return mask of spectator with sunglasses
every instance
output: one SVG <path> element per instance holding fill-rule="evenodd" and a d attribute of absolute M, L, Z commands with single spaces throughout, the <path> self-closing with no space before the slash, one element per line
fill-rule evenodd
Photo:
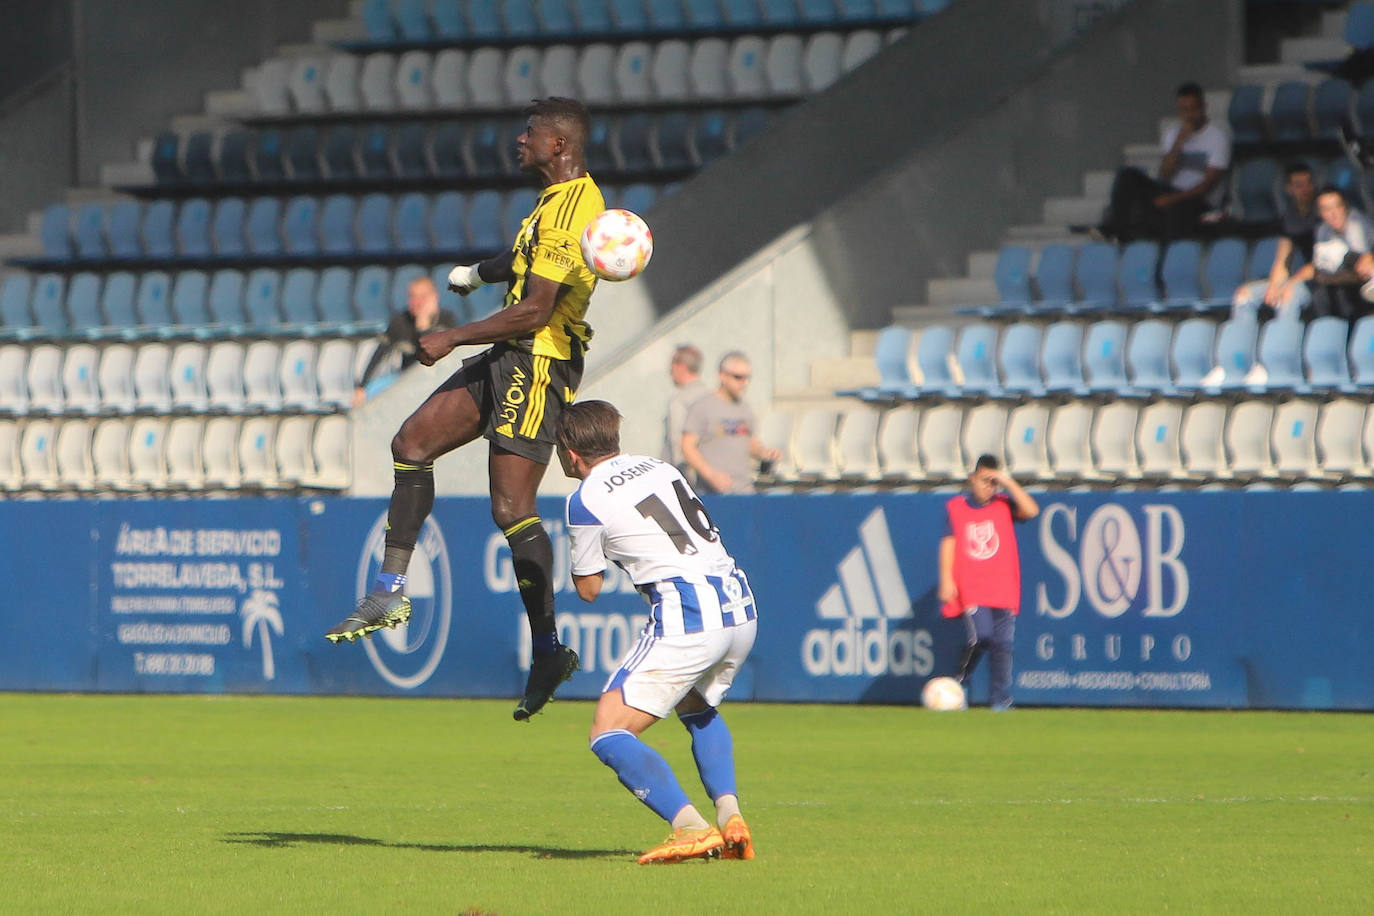
<path fill-rule="evenodd" d="M 751 365 L 743 352 L 733 351 L 723 356 L 719 364 L 719 387 L 713 392 L 696 400 L 688 410 L 682 438 L 682 454 L 698 477 L 699 489 L 707 493 L 749 493 L 754 491 L 754 460 L 775 462 L 782 457 L 778 450 L 767 446 L 756 437 L 756 415 L 743 398 L 751 377 Z"/>

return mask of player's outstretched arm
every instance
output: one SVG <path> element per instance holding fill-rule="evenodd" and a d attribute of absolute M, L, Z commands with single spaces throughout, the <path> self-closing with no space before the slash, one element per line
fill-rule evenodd
<path fill-rule="evenodd" d="M 520 301 L 485 318 L 456 328 L 426 334 L 420 339 L 417 356 L 422 365 L 431 366 L 458 346 L 494 343 L 526 335 L 546 325 L 552 315 L 556 302 L 570 287 L 533 274 L 527 278 L 524 297 Z"/>
<path fill-rule="evenodd" d="M 448 279 L 448 285 L 451 290 L 465 296 L 476 289 L 489 283 L 508 282 L 512 279 L 514 251 L 485 260 L 473 265 L 459 265 L 450 272 Z"/>

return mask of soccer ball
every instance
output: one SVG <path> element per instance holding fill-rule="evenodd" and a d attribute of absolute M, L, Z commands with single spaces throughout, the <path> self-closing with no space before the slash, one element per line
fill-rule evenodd
<path fill-rule="evenodd" d="M 581 249 L 587 265 L 597 277 L 612 281 L 622 281 L 638 275 L 647 265 L 653 253 L 652 234 L 643 219 L 630 211 L 621 209 L 609 209 L 600 213 L 589 222 L 581 237 Z"/>
<path fill-rule="evenodd" d="M 963 687 L 956 679 L 949 677 L 936 677 L 928 680 L 922 689 L 921 698 L 922 705 L 929 709 L 940 711 L 962 710 L 967 708 L 967 698 Z"/>

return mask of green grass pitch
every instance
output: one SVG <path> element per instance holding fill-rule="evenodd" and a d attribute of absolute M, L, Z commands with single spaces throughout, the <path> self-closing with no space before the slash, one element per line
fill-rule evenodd
<path fill-rule="evenodd" d="M 742 800 L 755 834 L 757 860 L 639 867 L 634 857 L 668 832 L 586 749 L 589 703 L 558 702 L 528 725 L 510 721 L 511 702 L 393 699 L 0 695 L 0 913 L 782 913 L 1368 913 L 1374 905 L 1374 723 L 1369 715 L 1020 709 L 1008 714 L 927 712 L 918 708 L 726 704 L 736 746 Z M 699 805 L 706 805 L 681 726 L 667 721 L 649 731 Z"/>

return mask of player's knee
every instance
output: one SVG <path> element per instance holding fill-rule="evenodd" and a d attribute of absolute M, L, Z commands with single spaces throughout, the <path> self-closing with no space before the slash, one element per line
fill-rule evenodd
<path fill-rule="evenodd" d="M 533 500 L 512 498 L 509 494 L 493 491 L 491 501 L 491 513 L 493 521 L 500 530 L 504 531 L 526 518 L 537 516 L 536 508 Z"/>
<path fill-rule="evenodd" d="M 408 429 L 404 425 L 394 436 L 391 442 L 391 453 L 394 461 L 412 464 L 425 464 L 429 459 L 423 452 Z"/>

